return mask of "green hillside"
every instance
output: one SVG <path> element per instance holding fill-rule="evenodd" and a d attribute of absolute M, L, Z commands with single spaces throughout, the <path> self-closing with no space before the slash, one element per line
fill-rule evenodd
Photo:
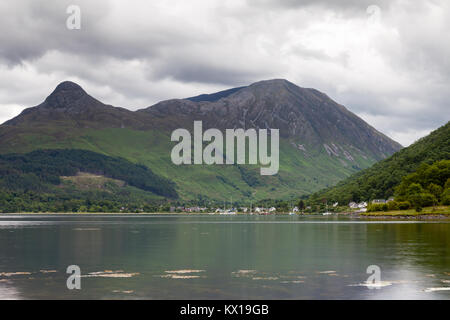
<path fill-rule="evenodd" d="M 155 174 L 146 166 L 134 164 L 122 158 L 115 158 L 84 150 L 70 149 L 59 149 L 57 150 L 40 150 L 24 154 L 14 154 L 0 155 L 0 211 L 5 212 L 32 211 L 73 211 L 88 210 L 94 207 L 97 211 L 101 208 L 111 211 L 118 211 L 122 206 L 137 208 L 141 208 L 146 204 L 154 204 L 165 199 L 174 199 L 178 198 L 173 182 Z"/>
<path fill-rule="evenodd" d="M 167 132 L 111 128 L 100 129 L 76 130 L 69 128 L 65 131 L 65 136 L 51 135 L 52 129 L 43 127 L 15 135 L 14 145 L 5 143 L 0 144 L 0 153 L 19 152 L 24 153 L 41 149 L 83 149 L 114 157 L 121 157 L 135 163 L 143 164 L 159 175 L 167 178 L 175 183 L 175 187 L 181 199 L 190 200 L 227 200 L 231 197 L 236 200 L 255 199 L 288 199 L 308 194 L 334 184 L 358 170 L 359 167 L 343 166 L 339 159 L 331 157 L 323 150 L 312 151 L 310 157 L 305 157 L 302 151 L 294 149 L 286 139 L 280 139 L 280 169 L 277 176 L 261 176 L 257 165 L 214 165 L 210 166 L 204 165 L 177 166 L 172 163 L 170 157 L 171 148 L 175 143 L 170 142 L 170 136 Z M 371 165 L 374 161 L 358 157 L 359 165 L 365 167 Z M 249 181 L 248 176 L 252 176 L 257 183 Z M 312 145 L 308 150 L 314 150 Z"/>
<path fill-rule="evenodd" d="M 336 201 L 342 204 L 346 204 L 351 201 L 360 201 L 374 199 L 384 199 L 394 195 L 395 187 L 400 184 L 402 178 L 418 169 L 422 163 L 431 164 L 437 161 L 450 159 L 450 122 L 410 146 L 399 151 L 390 157 L 377 163 L 371 167 L 360 172 L 342 181 L 335 186 L 313 194 L 310 198 L 312 203 L 317 203 L 325 199 L 329 201 Z"/>

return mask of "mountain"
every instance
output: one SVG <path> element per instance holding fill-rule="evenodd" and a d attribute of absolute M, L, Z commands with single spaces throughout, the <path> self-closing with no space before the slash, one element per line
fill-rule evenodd
<path fill-rule="evenodd" d="M 352 154 L 355 153 L 378 160 L 382 159 L 400 149 L 400 145 L 379 132 L 342 106 L 333 101 L 326 95 L 314 89 L 301 88 L 286 80 L 279 79 L 258 82 L 246 87 L 232 89 L 209 95 L 204 95 L 184 100 L 168 100 L 137 112 L 150 114 L 154 117 L 183 118 L 191 124 L 194 120 L 203 119 L 205 128 L 279 128 L 281 137 L 308 146 L 313 149 L 318 146 L 326 151 L 329 155 L 352 161 Z"/>
<path fill-rule="evenodd" d="M 374 199 L 386 199 L 394 194 L 394 187 L 401 183 L 402 178 L 411 173 L 416 171 L 422 163 L 432 164 L 437 161 L 450 159 L 450 121 L 447 124 L 434 131 L 429 135 L 419 140 L 410 146 L 399 151 L 387 159 L 379 162 L 367 169 L 363 170 L 339 183 L 334 187 L 318 192 L 311 196 L 311 201 L 316 203 L 324 199 L 331 201 L 337 201 L 342 204 L 346 204 L 350 201 L 358 201 Z"/>
<path fill-rule="evenodd" d="M 135 113 L 123 108 L 119 108 L 104 104 L 86 93 L 79 85 L 69 81 L 66 81 L 59 84 L 51 94 L 46 98 L 44 102 L 34 107 L 25 109 L 20 115 L 4 123 L 5 126 L 31 126 L 35 127 L 47 124 L 65 126 L 69 125 L 80 128 L 98 127 L 126 127 L 143 128 L 145 125 L 141 118 Z"/>
<path fill-rule="evenodd" d="M 39 105 L 26 109 L 19 115 L 0 126 L 0 154 L 25 153 L 41 149 L 79 149 L 91 151 L 112 157 L 119 157 L 150 168 L 156 175 L 172 181 L 181 200 L 212 201 L 222 201 L 231 197 L 236 200 L 278 198 L 288 198 L 306 195 L 332 185 L 358 171 L 398 151 L 401 146 L 373 128 L 344 107 L 317 90 L 299 87 L 286 80 L 275 79 L 255 83 L 250 85 L 184 99 L 174 99 L 163 101 L 144 109 L 133 111 L 104 104 L 91 96 L 77 84 L 67 81 L 62 83 Z M 229 129 L 236 128 L 271 128 L 280 130 L 280 168 L 278 174 L 273 176 L 259 176 L 259 166 L 253 165 L 174 165 L 169 156 L 175 143 L 170 141 L 171 132 L 178 128 L 192 129 L 194 120 L 203 120 L 203 130 L 210 128 Z"/>

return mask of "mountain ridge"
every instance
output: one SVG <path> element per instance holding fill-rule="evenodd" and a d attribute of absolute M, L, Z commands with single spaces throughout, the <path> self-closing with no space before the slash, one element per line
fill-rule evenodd
<path fill-rule="evenodd" d="M 133 111 L 123 108 L 105 104 L 94 98 L 85 91 L 82 87 L 75 83 L 70 81 L 65 81 L 60 83 L 46 99 L 41 104 L 25 109 L 17 116 L 3 123 L 2 126 L 34 125 L 51 121 L 71 121 L 73 125 L 81 127 L 88 127 L 97 121 L 106 121 L 107 123 L 116 127 L 122 127 L 126 125 L 136 127 L 143 127 L 144 125 L 139 118 Z"/>
<path fill-rule="evenodd" d="M 353 135 L 352 142 L 358 142 L 357 148 L 362 149 L 367 142 L 371 145 L 372 141 L 365 139 L 364 135 L 368 135 L 377 140 L 370 148 L 378 160 L 400 149 L 402 146 L 375 129 L 344 107 L 331 99 L 325 94 L 315 89 L 299 87 L 284 79 L 273 79 L 253 83 L 215 101 L 203 101 L 197 103 L 180 99 L 173 99 L 160 102 L 152 106 L 136 111 L 142 113 L 148 113 L 156 117 L 172 116 L 183 117 L 190 121 L 202 119 L 206 122 L 205 127 L 222 129 L 239 127 L 250 128 L 280 128 L 280 135 L 287 138 L 303 134 L 307 140 L 315 139 L 314 143 L 325 143 L 338 137 L 345 140 L 339 131 L 347 131 L 348 135 L 352 129 L 364 130 L 362 135 Z M 336 122 L 340 127 L 333 130 L 326 129 L 337 126 Z M 384 155 L 378 156 L 378 150 Z M 386 143 L 386 149 L 381 145 Z"/>
<path fill-rule="evenodd" d="M 80 86 L 72 82 L 63 82 L 39 105 L 26 109 L 18 116 L 0 125 L 0 153 L 24 153 L 40 149 L 79 149 L 88 150 L 115 157 L 122 157 L 132 162 L 145 164 L 157 174 L 175 181 L 180 198 L 222 198 L 224 194 L 232 194 L 234 199 L 245 198 L 291 197 L 295 195 L 305 195 L 334 184 L 353 173 L 385 158 L 401 148 L 399 144 L 379 132 L 347 109 L 316 89 L 303 88 L 283 79 L 271 79 L 257 82 L 245 87 L 240 87 L 205 95 L 195 99 L 172 99 L 159 102 L 149 107 L 134 111 L 104 104 L 91 96 Z M 280 173 L 273 177 L 257 177 L 257 168 L 248 165 L 236 166 L 176 166 L 170 162 L 170 152 L 174 143 L 169 140 L 171 131 L 178 128 L 192 129 L 194 120 L 202 120 L 204 130 L 211 128 L 227 129 L 238 128 L 272 128 L 280 130 Z"/>
<path fill-rule="evenodd" d="M 219 99 L 208 99 L 214 101 L 196 101 L 201 98 L 173 99 L 165 100 L 148 107 L 133 111 L 123 108 L 104 104 L 91 96 L 79 85 L 70 81 L 61 82 L 49 96 L 39 105 L 26 109 L 20 114 L 1 125 L 16 126 L 22 124 L 33 125 L 40 121 L 44 122 L 50 120 L 60 121 L 77 119 L 76 125 L 83 126 L 83 122 L 101 121 L 106 125 L 114 127 L 130 127 L 141 131 L 153 127 L 173 129 L 183 124 L 188 126 L 195 120 L 204 120 L 207 127 L 216 127 L 220 129 L 241 127 L 248 128 L 280 128 L 281 136 L 288 137 L 305 134 L 307 139 L 315 138 L 314 143 L 323 143 L 332 138 L 339 138 L 339 131 L 349 131 L 353 129 L 365 130 L 362 136 L 355 136 L 359 149 L 368 141 L 363 135 L 371 135 L 379 142 L 388 145 L 384 150 L 378 143 L 370 147 L 374 152 L 376 148 L 383 153 L 382 157 L 399 150 L 402 146 L 366 123 L 342 105 L 335 102 L 324 93 L 312 88 L 302 88 L 284 79 L 273 79 L 256 82 L 248 86 L 234 88 L 207 95 L 201 95 L 196 97 L 221 95 Z M 169 120 L 162 124 L 158 121 L 165 117 Z M 334 126 L 340 126 L 332 131 L 327 129 Z M 326 121 L 320 121 L 322 117 Z"/>

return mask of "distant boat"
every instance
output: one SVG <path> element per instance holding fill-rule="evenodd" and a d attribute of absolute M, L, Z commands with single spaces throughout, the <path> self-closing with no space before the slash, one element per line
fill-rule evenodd
<path fill-rule="evenodd" d="M 222 212 L 220 212 L 220 214 L 233 215 L 237 214 L 236 213 L 236 211 L 234 211 L 232 206 L 233 202 L 232 201 L 232 196 L 231 199 L 231 209 L 228 209 L 227 211 L 226 207 L 225 209 L 226 205 L 224 202 L 224 211 Z"/>
<path fill-rule="evenodd" d="M 294 212 L 289 212 L 289 215 L 296 215 L 296 213 Z"/>

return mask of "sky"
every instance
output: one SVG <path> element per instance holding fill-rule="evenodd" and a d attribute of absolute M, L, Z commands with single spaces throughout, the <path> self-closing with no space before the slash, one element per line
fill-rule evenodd
<path fill-rule="evenodd" d="M 17 115 L 24 109 L 41 103 L 61 81 L 70 80 L 77 82 L 90 94 L 105 103 L 136 110 L 166 99 L 187 97 L 250 84 L 265 79 L 284 78 L 300 86 L 318 89 L 362 118 L 377 129 L 403 145 L 407 146 L 450 120 L 450 0 L 381 0 L 377 1 L 355 0 L 227 0 L 181 0 L 75 1 L 21 0 L 0 2 L 0 124 Z M 66 21 L 74 16 L 66 9 L 73 4 L 80 8 L 80 29 L 69 29 Z"/>

